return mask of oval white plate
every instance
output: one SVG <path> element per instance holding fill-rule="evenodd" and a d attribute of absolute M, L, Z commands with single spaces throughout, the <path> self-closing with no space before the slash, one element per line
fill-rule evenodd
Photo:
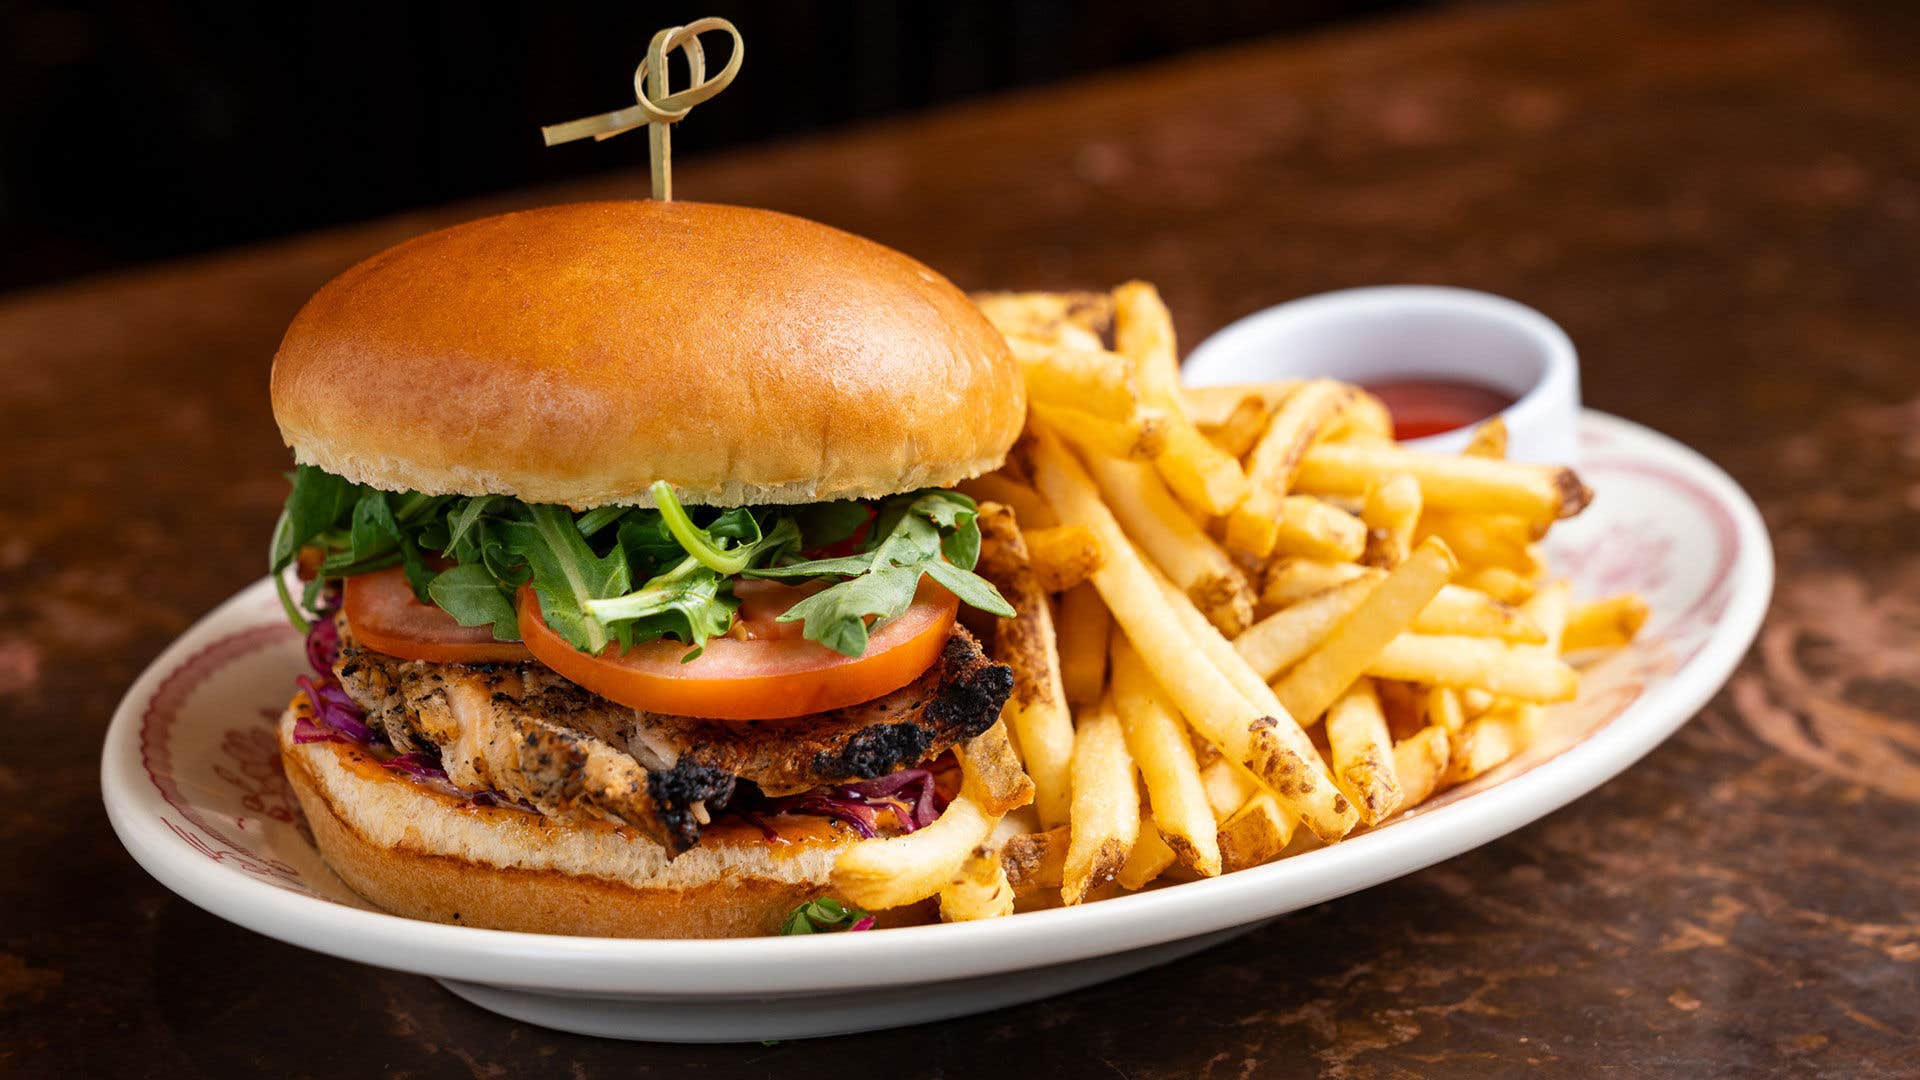
<path fill-rule="evenodd" d="M 271 727 L 304 663 L 300 639 L 282 619 L 266 579 L 231 598 L 174 642 L 136 682 L 113 717 L 103 752 L 102 786 L 111 821 L 127 849 L 158 880 L 196 905 L 260 933 L 342 958 L 436 977 L 483 1007 L 536 1023 L 589 1034 L 676 1041 L 778 1039 L 897 1026 L 1009 1005 L 1097 982 L 1187 954 L 1282 914 L 1415 871 L 1523 826 L 1614 777 L 1691 717 L 1725 681 L 1756 633 L 1772 591 L 1772 555 L 1765 528 L 1749 499 L 1723 472 L 1689 449 L 1635 424 L 1589 412 L 1581 425 L 1583 473 L 1599 494 L 1589 512 L 1555 531 L 1550 553 L 1581 596 L 1636 589 L 1656 612 L 1639 642 L 1586 670 L 1581 701 L 1552 709 L 1543 738 L 1521 758 L 1377 830 L 1248 871 L 1072 908 L 1034 912 L 996 921 L 814 937 L 703 941 L 591 939 L 504 932 L 411 921 L 372 910 L 329 873 L 310 843 L 279 768 Z"/>

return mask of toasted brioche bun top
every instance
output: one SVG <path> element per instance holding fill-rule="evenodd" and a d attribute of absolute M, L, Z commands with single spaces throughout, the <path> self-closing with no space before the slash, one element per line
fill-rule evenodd
<path fill-rule="evenodd" d="M 376 487 L 439 494 L 500 494 L 575 507 L 649 503 L 648 485 L 666 479 L 689 504 L 737 505 L 877 497 L 925 486 L 946 486 L 998 466 L 1025 421 L 1023 382 L 1005 342 L 962 292 L 928 267 L 892 249 L 810 221 L 762 210 L 685 202 L 630 201 L 561 205 L 477 220 L 410 240 L 361 262 L 324 286 L 292 321 L 274 361 L 270 387 L 276 420 L 297 461 Z"/>

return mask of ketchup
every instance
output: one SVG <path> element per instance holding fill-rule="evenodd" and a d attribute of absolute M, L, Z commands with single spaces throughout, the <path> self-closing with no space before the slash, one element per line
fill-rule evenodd
<path fill-rule="evenodd" d="M 1392 416 L 1396 440 L 1416 439 L 1458 429 L 1495 415 L 1513 404 L 1516 398 L 1507 391 L 1472 382 L 1447 379 L 1403 378 L 1363 384 L 1363 388 L 1380 398 Z"/>

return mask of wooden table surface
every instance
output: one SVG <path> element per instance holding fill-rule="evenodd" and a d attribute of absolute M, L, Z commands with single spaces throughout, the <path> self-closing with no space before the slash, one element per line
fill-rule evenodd
<path fill-rule="evenodd" d="M 510 205 L 642 191 L 639 171 L 592 185 L 466 205 L 0 301 L 0 820 L 0 1072 L 21 1075 L 789 1076 L 1026 1074 L 1160 1076 L 1505 1074 L 1533 1064 L 1559 1075 L 1885 1075 L 1920 1071 L 1920 255 L 1920 17 L 1910 5 L 1805 6 L 1647 1 L 1476 7 L 1231 51 L 818 139 L 681 164 L 684 196 L 766 205 L 843 226 L 920 256 L 966 286 L 1098 286 L 1137 276 L 1160 283 L 1189 342 L 1244 312 L 1298 294 L 1393 280 L 1450 283 L 1516 296 L 1564 323 L 1583 352 L 1589 402 L 1671 433 L 1722 463 L 1756 496 L 1778 543 L 1780 586 L 1767 627 L 1732 683 L 1690 726 L 1620 779 L 1530 828 L 1425 872 L 1286 918 L 1226 948 L 1046 1003 L 903 1031 L 771 1046 L 693 1048 L 600 1042 L 513 1024 L 466 1006 L 428 981 L 323 958 L 227 925 L 159 888 L 119 847 L 99 805 L 96 755 L 111 706 L 142 667 L 197 615 L 258 576 L 286 462 L 265 399 L 268 360 L 291 313 L 329 275 L 408 234 Z M 637 162 L 639 145 L 588 151 Z"/>

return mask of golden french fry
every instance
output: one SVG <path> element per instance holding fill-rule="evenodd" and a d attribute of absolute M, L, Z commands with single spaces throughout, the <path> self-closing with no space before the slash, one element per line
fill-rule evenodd
<path fill-rule="evenodd" d="M 1021 367 L 1030 400 L 1079 410 L 1114 421 L 1123 421 L 1142 408 L 1142 401 L 1134 383 L 1132 366 L 1127 357 L 1099 348 L 1073 348 L 1022 337 L 1008 337 L 1009 346 Z"/>
<path fill-rule="evenodd" d="M 851 904 L 872 910 L 905 906 L 934 895 L 951 879 L 972 851 L 987 840 L 995 820 L 964 794 L 954 798 L 935 822 L 911 833 L 895 837 L 863 840 L 846 847 L 837 858 L 830 876 L 835 894 Z"/>
<path fill-rule="evenodd" d="M 1143 818 L 1140 824 L 1139 833 L 1125 861 L 1115 877 L 1121 886 L 1129 890 L 1138 890 L 1158 877 L 1177 860 L 1176 852 L 1165 841 L 1151 819 Z"/>
<path fill-rule="evenodd" d="M 1541 628 L 1545 638 L 1540 652 L 1549 658 L 1556 658 L 1563 649 L 1564 634 L 1570 617 L 1570 589 L 1566 581 L 1556 581 L 1541 587 L 1523 606 L 1522 611 Z"/>
<path fill-rule="evenodd" d="M 1030 415 L 1041 420 L 1078 445 L 1095 454 L 1137 460 L 1151 460 L 1161 453 L 1167 445 L 1169 423 L 1166 415 L 1158 410 L 1144 409 L 1121 421 L 1109 420 L 1078 409 L 1056 406 L 1041 402 L 1031 402 Z"/>
<path fill-rule="evenodd" d="M 1134 280 L 1113 289 L 1115 349 L 1133 361 L 1141 393 L 1147 403 L 1164 411 L 1168 420 L 1166 445 L 1155 455 L 1155 467 L 1182 499 L 1212 516 L 1224 513 L 1241 500 L 1247 490 L 1247 479 L 1237 459 L 1210 443 L 1187 417 L 1179 385 L 1178 362 L 1171 317 L 1153 285 Z"/>
<path fill-rule="evenodd" d="M 1443 783 L 1449 786 L 1470 780 L 1506 762 L 1532 741 L 1540 715 L 1538 705 L 1514 704 L 1490 712 L 1468 722 L 1455 738 Z"/>
<path fill-rule="evenodd" d="M 1499 700 L 1498 696 L 1488 691 L 1476 688 L 1446 688 L 1452 693 L 1456 694 L 1462 715 L 1469 719 L 1483 714 L 1490 710 Z M 1545 641 L 1544 634 L 1540 640 Z"/>
<path fill-rule="evenodd" d="M 1390 568 L 1396 566 L 1410 554 L 1415 538 L 1415 530 L 1421 518 L 1422 502 L 1419 486 L 1413 478 L 1402 473 L 1384 478 L 1368 489 L 1360 518 L 1367 529 L 1366 549 L 1363 559 L 1371 566 Z"/>
<path fill-rule="evenodd" d="M 1350 388 L 1352 393 L 1328 427 L 1326 437 L 1331 441 L 1390 446 L 1394 445 L 1394 428 L 1390 412 L 1378 397 L 1358 386 Z"/>
<path fill-rule="evenodd" d="M 1081 903 L 1089 889 L 1112 879 L 1124 863 L 1139 831 L 1140 809 L 1134 763 L 1129 753 L 1121 725 L 1110 702 L 1104 701 L 1079 718 L 1071 766 L 1072 785 L 1069 842 L 1061 894 L 1066 905 Z"/>
<path fill-rule="evenodd" d="M 1340 561 L 1356 560 L 1365 552 L 1367 529 L 1360 519 L 1319 499 L 1308 496 L 1286 496 L 1278 501 L 1271 534 L 1263 529 L 1258 535 L 1264 538 L 1270 536 L 1274 543 L 1267 553 L 1245 548 L 1238 549 L 1262 557 L 1273 552 L 1283 555 Z M 1233 536 L 1231 520 L 1229 526 L 1229 542 L 1231 546 Z M 1243 531 L 1243 538 L 1250 539 Z"/>
<path fill-rule="evenodd" d="M 1232 872 L 1267 862 L 1286 848 L 1292 838 L 1296 820 L 1269 792 L 1262 791 L 1256 794 L 1219 825 L 1219 841 L 1224 872 Z"/>
<path fill-rule="evenodd" d="M 1066 701 L 1073 706 L 1090 705 L 1098 701 L 1104 691 L 1109 638 L 1112 621 L 1104 602 L 1090 581 L 1061 594 L 1058 607 L 1057 638 L 1062 680 Z"/>
<path fill-rule="evenodd" d="M 1004 335 L 1030 337 L 1045 341 L 1056 341 L 1063 337 L 1098 340 L 1111 323 L 1111 298 L 1104 292 L 982 292 L 971 295 L 975 304 Z"/>
<path fill-rule="evenodd" d="M 1578 674 L 1555 655 L 1549 655 L 1541 646 L 1518 646 L 1492 639 L 1442 635 L 1403 634 L 1394 639 L 1366 664 L 1366 673 L 1379 677 L 1461 688 L 1472 687 L 1532 702 L 1549 703 L 1572 700 L 1577 692 Z"/>
<path fill-rule="evenodd" d="M 1188 733 L 1136 651 L 1126 642 L 1124 635 L 1116 633 L 1112 651 L 1113 696 L 1128 748 L 1140 770 L 1147 791 L 1157 838 L 1177 853 L 1181 862 L 1204 876 L 1215 876 L 1221 871 L 1215 824 Z"/>
<path fill-rule="evenodd" d="M 1176 582 L 1224 634 L 1236 634 L 1252 620 L 1252 591 L 1244 573 L 1184 510 L 1152 469 L 1138 463 L 1096 457 L 1087 462 L 1107 505 L 1124 530 L 1169 577 Z"/>
<path fill-rule="evenodd" d="M 1000 917 L 1013 913 L 1015 895 L 999 855 L 990 847 L 981 844 L 965 859 L 951 880 L 939 891 L 940 914 L 943 921 L 956 922 Z"/>
<path fill-rule="evenodd" d="M 1388 649 L 1440 590 L 1455 568 L 1455 561 L 1443 542 L 1431 539 L 1421 543 L 1403 564 L 1393 570 L 1315 651 L 1299 662 L 1275 687 L 1275 692 L 1285 709 L 1303 723 L 1311 723 Z M 1400 678 L 1390 673 L 1372 672 Z"/>
<path fill-rule="evenodd" d="M 1044 424 L 1030 433 L 1036 483 L 1064 521 L 1093 528 L 1109 558 L 1092 577 L 1097 590 L 1153 674 L 1195 730 L 1298 806 L 1315 834 L 1330 842 L 1349 831 L 1358 815 L 1334 786 L 1306 735 L 1279 706 L 1272 693 L 1178 589 L 1158 578 L 1129 542 L 1080 463 Z M 1209 662 L 1193 663 L 1194 643 Z"/>
<path fill-rule="evenodd" d="M 1201 779 L 1208 804 L 1216 823 L 1223 822 L 1255 795 L 1264 790 L 1252 775 L 1226 757 L 1220 756 L 1207 763 L 1201 770 Z"/>
<path fill-rule="evenodd" d="M 1019 742 L 1026 769 L 1034 784 L 1036 809 L 1044 828 L 1066 821 L 1069 792 L 1068 768 L 1073 746 L 1073 726 L 1065 697 L 1049 599 L 1034 577 L 1024 539 L 1013 515 L 997 504 L 982 504 L 977 520 L 983 540 L 976 570 L 994 584 L 1017 612 L 1017 618 L 999 621 L 993 638 L 992 656 L 1013 669 L 1014 691 L 1004 711 Z"/>
<path fill-rule="evenodd" d="M 1537 644 L 1546 640 L 1543 631 L 1517 608 L 1471 588 L 1449 584 L 1423 609 L 1411 628 L 1418 633 L 1493 637 L 1518 643 Z M 1303 559 L 1281 559 L 1271 566 L 1261 604 L 1286 610 L 1289 606 L 1358 578 L 1377 582 L 1386 576 L 1383 570 L 1343 563 L 1329 563 Z"/>
<path fill-rule="evenodd" d="M 1514 605 L 1522 604 L 1534 594 L 1535 588 L 1533 582 L 1510 569 L 1498 566 L 1487 566 L 1465 573 L 1460 579 L 1459 584 L 1486 594 L 1503 603 Z"/>
<path fill-rule="evenodd" d="M 1266 429 L 1272 409 L 1262 397 L 1247 395 L 1221 423 L 1212 426 L 1196 423 L 1204 435 L 1225 453 L 1237 459 L 1249 453 Z"/>
<path fill-rule="evenodd" d="M 1429 453 L 1398 447 L 1321 443 L 1308 448 L 1301 458 L 1293 486 L 1306 493 L 1362 495 L 1377 478 L 1398 473 L 1411 474 L 1420 486 L 1424 503 L 1428 511 L 1464 511 L 1516 515 L 1534 523 L 1547 523 L 1579 513 L 1593 496 L 1571 469 Z"/>
<path fill-rule="evenodd" d="M 1042 590 L 1048 593 L 1064 592 L 1084 582 L 1105 556 L 1091 531 L 1077 526 L 1057 526 L 1042 529 L 1027 529 L 1024 533 L 1035 576 Z"/>
<path fill-rule="evenodd" d="M 1327 711 L 1326 728 L 1335 778 L 1358 808 L 1362 822 L 1374 826 L 1394 813 L 1403 798 L 1394 764 L 1394 748 L 1380 703 L 1371 680 L 1361 678 L 1338 699 Z"/>
<path fill-rule="evenodd" d="M 1270 413 L 1302 384 L 1297 380 L 1281 380 L 1267 383 L 1205 386 L 1181 386 L 1181 395 L 1188 416 L 1198 427 L 1215 428 L 1224 426 L 1248 399 L 1258 402 L 1263 413 Z"/>
<path fill-rule="evenodd" d="M 1511 515 L 1490 515 L 1435 512 L 1422 517 L 1418 524 L 1419 539 L 1436 536 L 1445 541 L 1464 567 L 1471 569 L 1486 567 L 1502 567 L 1530 580 L 1539 576 L 1544 567 L 1532 542 L 1534 538 L 1528 521 Z"/>
<path fill-rule="evenodd" d="M 1018 897 L 1044 891 L 1058 890 L 1062 884 L 1069 839 L 1067 826 L 1062 825 L 1040 832 L 1010 836 L 1000 847 L 1000 857 L 1004 873 Z"/>
<path fill-rule="evenodd" d="M 1409 809 L 1422 803 L 1437 790 L 1448 769 L 1451 753 L 1450 735 L 1443 727 L 1429 726 L 1397 744 L 1393 750 L 1396 775 L 1402 790 L 1401 810 Z"/>
<path fill-rule="evenodd" d="M 1562 644 L 1562 651 L 1569 652 L 1622 646 L 1632 641 L 1648 618 L 1650 609 L 1645 600 L 1635 594 L 1624 594 L 1575 605 L 1569 614 Z"/>
<path fill-rule="evenodd" d="M 1248 493 L 1228 515 L 1225 540 L 1230 548 L 1262 556 L 1273 550 L 1282 500 L 1291 493 L 1296 473 L 1309 446 L 1352 397 L 1352 389 L 1330 380 L 1311 380 L 1293 392 L 1276 408 L 1267 430 L 1250 453 L 1247 467 Z"/>
<path fill-rule="evenodd" d="M 1056 526 L 1058 521 L 1052 510 L 1031 486 L 1001 472 L 994 472 L 962 481 L 957 489 L 979 502 L 998 502 L 1012 509 L 1023 529 L 1034 530 Z"/>
<path fill-rule="evenodd" d="M 1468 717 L 1461 700 L 1460 691 L 1451 687 L 1433 687 L 1428 690 L 1426 713 L 1428 727 L 1441 727 L 1450 737 L 1456 737 L 1465 727 Z"/>
<path fill-rule="evenodd" d="M 1262 678 L 1274 678 L 1309 654 L 1349 616 L 1371 593 L 1378 583 L 1365 577 L 1352 579 L 1299 601 L 1256 623 L 1233 640 L 1233 647 Z"/>
<path fill-rule="evenodd" d="M 1507 457 L 1508 443 L 1508 429 L 1503 417 L 1495 416 L 1475 427 L 1468 444 L 1462 452 L 1466 456 L 1500 459 Z"/>
<path fill-rule="evenodd" d="M 993 817 L 998 817 L 1034 801 L 1035 786 L 1010 744 L 1004 720 L 998 720 L 984 732 L 956 748 L 956 754 L 962 764 L 964 781 L 970 785 L 963 791 Z"/>

